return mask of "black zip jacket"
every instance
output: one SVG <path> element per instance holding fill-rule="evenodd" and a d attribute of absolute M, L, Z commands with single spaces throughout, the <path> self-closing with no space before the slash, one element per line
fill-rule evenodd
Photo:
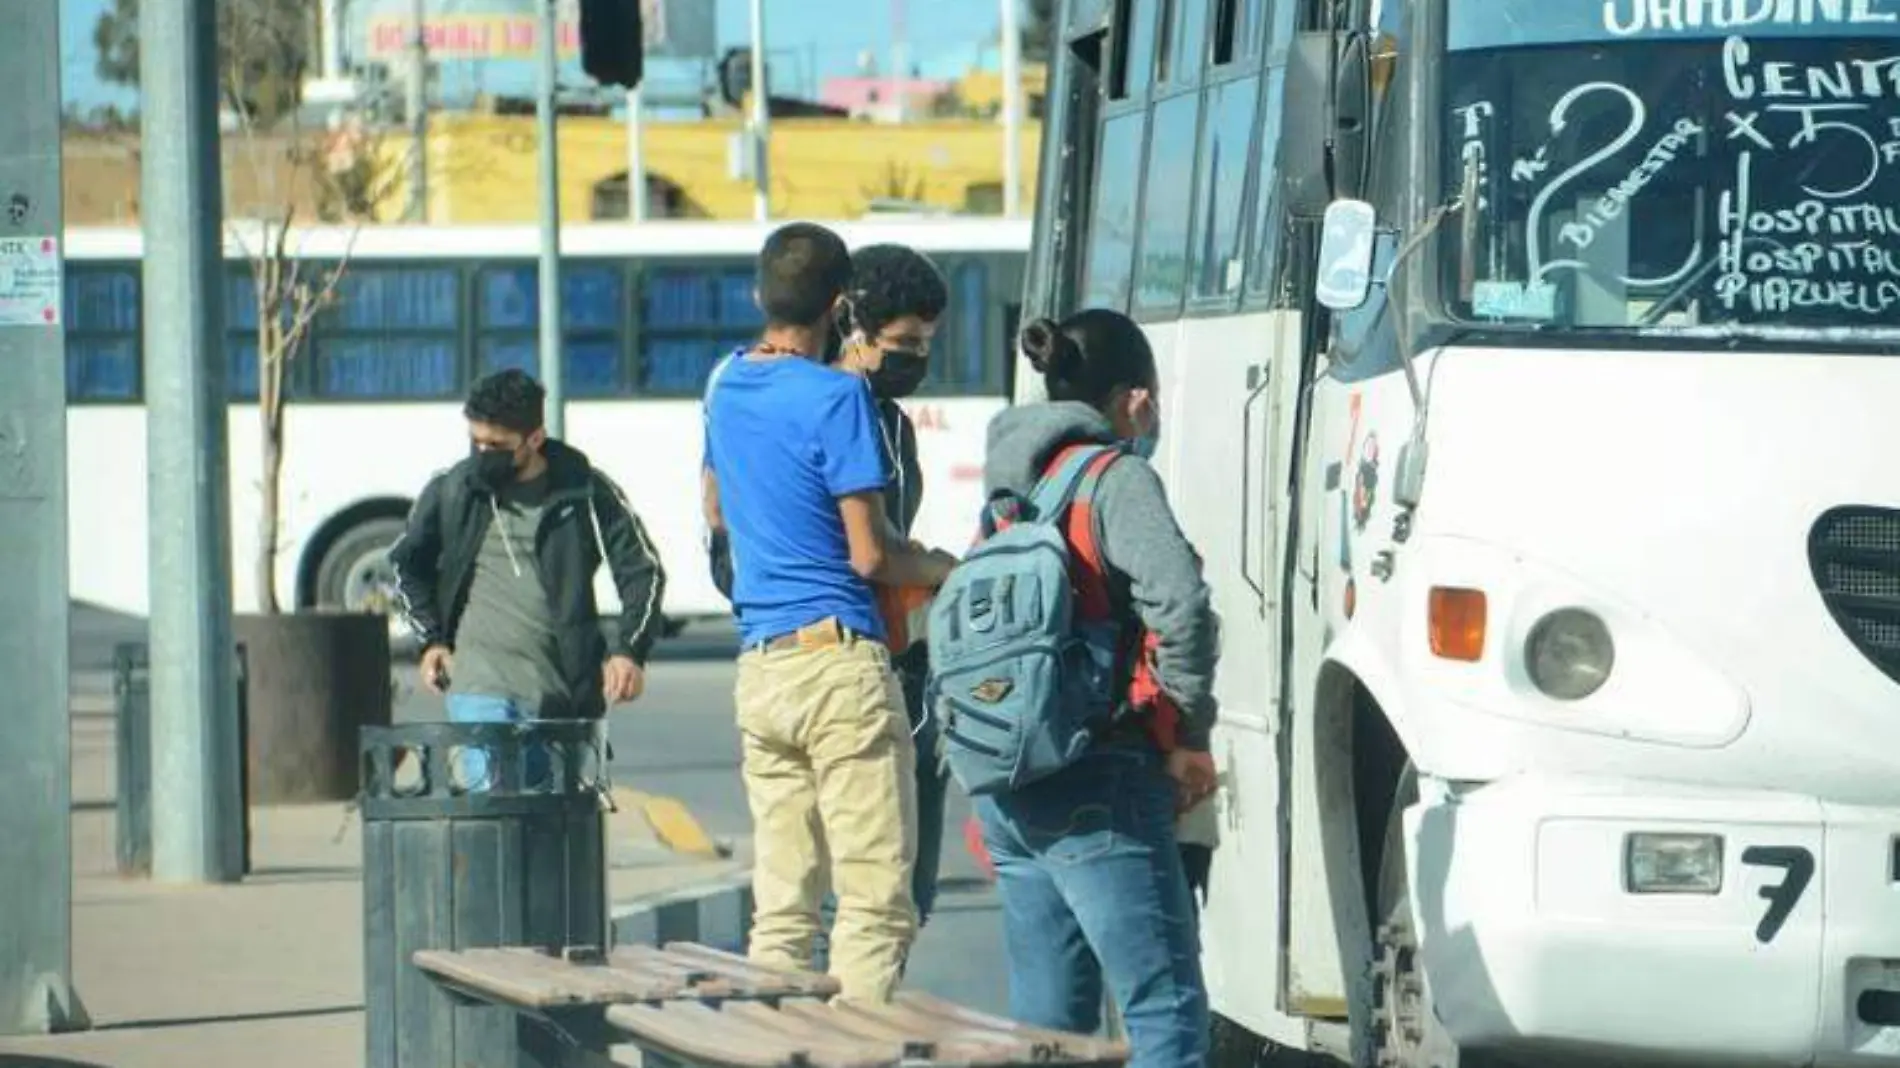
<path fill-rule="evenodd" d="M 609 655 L 627 655 L 643 667 L 661 630 L 665 575 L 656 550 L 618 487 L 577 450 L 551 439 L 546 445 L 550 493 L 533 544 L 556 624 L 561 671 L 576 699 L 572 718 L 598 718 L 605 714 L 601 667 Z M 412 507 L 406 532 L 388 554 L 398 582 L 399 609 L 425 648 L 436 644 L 452 648 L 469 590 L 476 560 L 497 508 L 493 493 L 477 480 L 472 457 L 431 478 Z M 609 566 L 623 606 L 611 651 L 601 633 L 593 579 L 603 562 Z"/>

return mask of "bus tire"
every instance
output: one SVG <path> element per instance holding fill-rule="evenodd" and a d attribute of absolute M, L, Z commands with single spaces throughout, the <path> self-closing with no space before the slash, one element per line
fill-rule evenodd
<path fill-rule="evenodd" d="M 336 537 L 326 548 L 318 567 L 314 591 L 317 608 L 335 611 L 366 612 L 389 616 L 392 653 L 414 655 L 414 639 L 395 612 L 394 573 L 387 561 L 387 552 L 403 534 L 407 522 L 401 517 L 376 517 L 354 525 Z"/>
<path fill-rule="evenodd" d="M 1403 821 L 1404 810 L 1418 801 L 1417 774 L 1408 762 L 1402 772 L 1390 806 L 1380 864 L 1371 971 L 1373 1006 L 1371 1041 L 1374 1068 L 1501 1068 L 1498 1061 L 1472 1052 L 1461 1052 L 1438 1018 L 1423 968 L 1418 959 L 1417 939 L 1413 929 Z"/>
<path fill-rule="evenodd" d="M 1302 1050 L 1292 1049 L 1257 1035 L 1239 1024 L 1214 1012 L 1210 1017 L 1210 1034 L 1207 1062 L 1208 1068 L 1314 1068 L 1331 1062 Z"/>

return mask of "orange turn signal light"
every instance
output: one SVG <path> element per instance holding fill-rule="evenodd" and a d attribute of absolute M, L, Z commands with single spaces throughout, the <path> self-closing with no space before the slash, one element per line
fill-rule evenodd
<path fill-rule="evenodd" d="M 1471 662 L 1480 661 L 1485 642 L 1487 601 L 1485 594 L 1479 590 L 1459 588 L 1433 587 L 1429 594 L 1429 638 L 1432 652 L 1441 658 Z"/>

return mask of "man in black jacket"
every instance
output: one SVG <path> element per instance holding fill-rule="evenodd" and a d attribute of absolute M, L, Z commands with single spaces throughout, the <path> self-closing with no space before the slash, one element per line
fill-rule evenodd
<path fill-rule="evenodd" d="M 503 722 L 547 718 L 600 718 L 610 705 L 634 700 L 645 690 L 644 665 L 659 632 L 665 579 L 658 555 L 618 487 L 572 447 L 546 437 L 543 388 L 525 373 L 508 369 L 478 381 L 464 406 L 471 440 L 471 456 L 431 479 L 412 507 L 406 532 L 389 553 L 399 586 L 399 607 L 422 643 L 421 676 L 430 691 L 447 696 L 448 717 L 456 722 Z M 610 569 L 623 606 L 615 644 L 610 650 L 600 632 L 593 577 L 604 562 Z M 473 759 L 461 768 L 476 784 L 487 781 L 485 760 Z"/>

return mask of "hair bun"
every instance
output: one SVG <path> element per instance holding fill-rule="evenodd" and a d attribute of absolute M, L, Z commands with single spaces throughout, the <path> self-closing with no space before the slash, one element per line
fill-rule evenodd
<path fill-rule="evenodd" d="M 1068 361 L 1066 357 L 1074 345 L 1073 341 L 1063 334 L 1055 323 L 1047 318 L 1039 318 L 1026 325 L 1020 333 L 1020 345 L 1035 371 L 1046 375 L 1053 371 L 1060 371 Z"/>

